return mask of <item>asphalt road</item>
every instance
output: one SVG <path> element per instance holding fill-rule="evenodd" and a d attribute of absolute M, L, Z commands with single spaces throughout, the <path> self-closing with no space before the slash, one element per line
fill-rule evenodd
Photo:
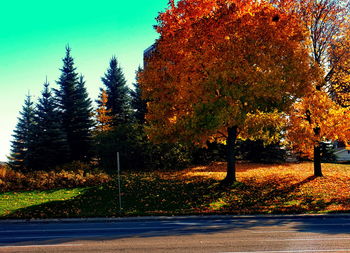
<path fill-rule="evenodd" d="M 31 222 L 0 222 L 0 252 L 149 252 L 153 253 L 162 252 L 204 252 L 225 253 L 238 252 L 242 253 L 251 252 L 257 253 L 320 252 L 350 252 L 350 216 L 332 217 L 327 216 L 315 217 L 264 217 L 237 218 L 228 216 L 229 217 L 190 217 L 146 219 L 129 219 L 102 221 L 89 221 Z"/>

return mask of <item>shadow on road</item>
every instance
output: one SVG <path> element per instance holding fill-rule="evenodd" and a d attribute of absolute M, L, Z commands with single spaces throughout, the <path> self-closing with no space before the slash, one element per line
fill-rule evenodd
<path fill-rule="evenodd" d="M 269 231 L 288 230 L 308 234 L 312 233 L 316 235 L 335 235 L 339 234 L 346 235 L 350 233 L 350 219 L 345 217 L 290 217 L 278 218 L 264 217 L 236 218 L 228 216 L 223 218 L 205 216 L 207 217 L 168 218 L 153 220 L 136 221 L 86 222 L 79 223 L 77 222 L 37 223 L 21 224 L 0 224 L 1 233 L 0 242 L 0 246 L 9 245 L 26 245 L 71 243 L 82 240 L 95 241 L 104 241 L 131 238 L 149 238 L 169 236 L 213 235 L 219 233 L 239 233 L 249 231 L 262 234 L 269 233 Z M 5 236 L 1 231 L 9 231 Z M 42 230 L 42 232 L 32 232 L 35 230 Z M 11 232 L 15 236 L 11 240 Z M 12 232 L 17 228 L 18 232 Z"/>
<path fill-rule="evenodd" d="M 120 212 L 118 198 L 118 186 L 116 182 L 112 182 L 96 187 L 87 188 L 82 194 L 72 199 L 50 202 L 17 210 L 3 218 L 20 218 L 24 219 L 39 218 L 111 217 L 147 215 L 202 215 L 225 214 L 229 215 L 240 214 L 252 215 L 257 214 L 293 214 L 324 211 L 329 207 L 336 204 L 350 205 L 350 198 L 339 197 L 325 200 L 301 191 L 302 187 L 316 179 L 312 177 L 308 177 L 298 182 L 288 176 L 280 177 L 266 176 L 259 180 L 255 178 L 247 178 L 227 188 L 222 188 L 219 181 L 207 178 L 193 176 L 189 178 L 180 177 L 164 178 L 155 175 L 151 177 L 146 173 L 140 173 L 122 177 L 122 212 Z M 92 223 L 85 222 L 78 225 L 78 230 L 69 231 L 69 227 L 74 223 L 58 224 L 29 223 L 31 228 L 43 227 L 47 231 L 46 235 L 52 235 L 51 239 L 43 239 L 42 243 L 59 243 L 76 241 L 78 237 L 90 240 L 104 240 L 121 238 L 171 236 L 201 234 L 208 234 L 224 232 L 234 232 L 240 230 L 258 229 L 263 230 L 268 228 L 277 230 L 284 226 L 303 233 L 334 234 L 345 234 L 350 232 L 350 219 L 343 217 L 335 218 L 329 217 L 285 218 L 272 218 L 268 217 L 239 219 L 228 216 L 222 219 L 212 218 L 190 218 L 175 220 L 170 218 L 152 222 L 151 221 L 124 223 L 126 222 Z M 7 240 L 8 243 L 27 244 L 35 234 L 28 236 L 23 236 L 15 241 Z M 72 239 L 63 239 L 55 232 L 49 230 L 62 227 Z M 5 229 L 9 230 L 21 224 L 8 224 Z M 5 230 L 0 221 L 0 232 Z M 119 230 L 120 226 L 127 226 L 127 228 Z M 0 241 L 4 243 L 1 239 L 4 235 L 0 234 Z M 22 227 L 26 230 L 26 224 Z"/>

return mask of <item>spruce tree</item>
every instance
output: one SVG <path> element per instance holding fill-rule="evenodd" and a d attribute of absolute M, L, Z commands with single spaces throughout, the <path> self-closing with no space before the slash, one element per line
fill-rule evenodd
<path fill-rule="evenodd" d="M 70 152 L 69 161 L 80 160 L 88 160 L 90 155 L 91 143 L 91 130 L 93 126 L 93 123 L 91 119 L 92 110 L 91 105 L 91 101 L 88 97 L 85 86 L 85 83 L 82 77 L 79 78 L 74 65 L 74 61 L 70 54 L 71 50 L 69 47 L 66 47 L 66 55 L 63 61 L 63 66 L 61 70 L 61 75 L 57 83 L 60 87 L 56 91 L 57 104 L 60 110 L 60 113 L 64 130 L 67 136 L 68 145 Z"/>
<path fill-rule="evenodd" d="M 106 91 L 108 96 L 107 107 L 108 110 L 111 110 L 111 115 L 113 118 L 113 125 L 117 125 L 122 123 L 126 123 L 129 119 L 130 115 L 130 105 L 129 88 L 127 87 L 125 78 L 122 69 L 118 65 L 116 57 L 112 57 L 110 61 L 110 65 L 105 74 L 101 79 L 106 87 Z"/>
<path fill-rule="evenodd" d="M 31 163 L 32 153 L 32 145 L 34 138 L 35 118 L 33 102 L 31 100 L 31 96 L 27 94 L 24 104 L 20 113 L 20 117 L 18 118 L 18 122 L 14 131 L 12 144 L 11 147 L 11 156 L 9 157 L 10 165 L 16 169 L 28 169 L 28 165 Z"/>
<path fill-rule="evenodd" d="M 141 93 L 141 89 L 137 77 L 136 79 L 136 83 L 133 84 L 134 88 L 134 89 L 130 91 L 131 103 L 131 107 L 133 110 L 133 116 L 137 123 L 143 124 L 145 121 L 145 115 L 147 111 L 147 101 L 143 99 L 142 98 Z M 138 73 L 143 69 L 139 68 L 136 74 L 138 75 Z"/>
<path fill-rule="evenodd" d="M 76 97 L 75 101 L 76 105 L 76 112 L 75 133 L 75 137 L 73 141 L 73 157 L 76 157 L 77 160 L 89 160 L 91 156 L 92 142 L 92 131 L 94 126 L 94 122 L 92 117 L 93 115 L 92 101 L 88 96 L 83 75 L 80 75 L 78 80 L 77 87 Z"/>
<path fill-rule="evenodd" d="M 60 119 L 58 110 L 56 108 L 54 99 L 49 88 L 49 84 L 46 80 L 44 84 L 44 89 L 37 105 L 35 116 L 36 126 L 35 131 L 35 138 L 32 149 L 33 157 L 30 167 L 34 169 L 46 170 L 52 168 L 65 162 L 67 162 L 67 157 L 69 153 L 67 138 L 65 133 L 62 127 L 62 123 Z"/>

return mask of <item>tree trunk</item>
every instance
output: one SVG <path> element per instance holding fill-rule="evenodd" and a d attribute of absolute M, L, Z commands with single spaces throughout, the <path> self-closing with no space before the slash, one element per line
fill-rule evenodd
<path fill-rule="evenodd" d="M 233 184 L 236 180 L 236 176 L 235 159 L 235 144 L 237 137 L 237 128 L 235 125 L 234 127 L 230 127 L 228 128 L 227 147 L 227 173 L 226 177 L 223 181 L 224 184 L 229 185 Z"/>
<path fill-rule="evenodd" d="M 314 148 L 314 176 L 317 177 L 321 177 L 323 176 L 321 166 L 321 146 L 319 145 L 315 145 Z"/>
<path fill-rule="evenodd" d="M 316 143 L 318 144 L 314 145 L 314 176 L 317 177 L 321 177 L 323 176 L 321 166 L 321 143 Z M 321 130 L 320 127 L 316 127 L 315 129 L 314 127 L 314 132 L 318 139 L 320 139 L 320 134 Z"/>

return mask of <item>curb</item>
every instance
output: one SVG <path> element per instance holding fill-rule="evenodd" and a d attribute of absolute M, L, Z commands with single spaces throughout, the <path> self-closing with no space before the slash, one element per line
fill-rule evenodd
<path fill-rule="evenodd" d="M 336 213 L 332 214 L 289 214 L 283 215 L 279 214 L 275 215 L 228 215 L 186 216 L 151 216 L 129 217 L 105 218 L 68 218 L 46 219 L 28 219 L 0 220 L 0 224 L 23 223 L 82 223 L 80 222 L 94 223 L 103 222 L 101 223 L 116 222 L 130 222 L 134 221 L 137 222 L 146 221 L 183 220 L 193 220 L 222 219 L 231 219 L 235 220 L 242 219 L 300 219 L 323 218 L 323 219 L 330 218 L 350 218 L 350 213 Z"/>

